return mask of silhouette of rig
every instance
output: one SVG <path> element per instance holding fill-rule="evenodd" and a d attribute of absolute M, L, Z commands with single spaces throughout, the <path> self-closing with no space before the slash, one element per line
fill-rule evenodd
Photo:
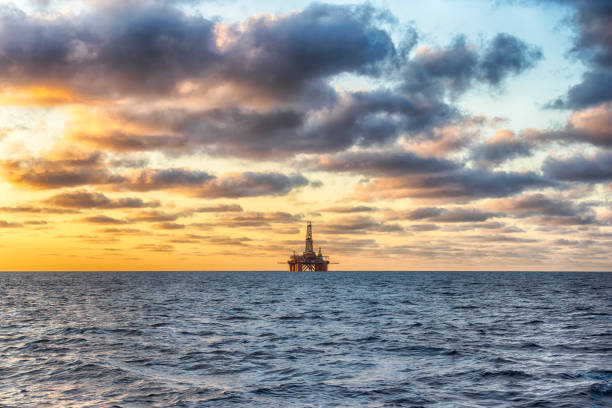
<path fill-rule="evenodd" d="M 309 271 L 317 272 L 322 271 L 328 271 L 328 266 L 330 261 L 325 258 L 329 257 L 323 255 L 320 247 L 318 253 L 315 253 L 313 246 L 312 231 L 312 225 L 309 220 L 307 223 L 307 228 L 305 244 L 305 249 L 302 255 L 296 255 L 295 251 L 288 261 L 289 269 L 290 272 Z"/>

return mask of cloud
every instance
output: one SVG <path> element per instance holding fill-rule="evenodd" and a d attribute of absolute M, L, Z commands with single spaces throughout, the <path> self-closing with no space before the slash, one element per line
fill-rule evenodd
<path fill-rule="evenodd" d="M 126 177 L 126 181 L 117 185 L 118 189 L 133 191 L 173 190 L 191 196 L 209 198 L 228 198 L 251 197 L 269 195 L 277 196 L 286 194 L 295 188 L 307 186 L 310 181 L 300 174 L 287 175 L 273 172 L 253 172 L 231 173 L 217 177 L 206 172 L 202 171 L 177 168 L 170 169 L 147 169 L 136 172 Z"/>
<path fill-rule="evenodd" d="M 216 198 L 221 198 L 228 197 L 232 198 L 262 196 L 267 195 L 277 196 L 289 193 L 292 189 L 302 187 L 308 185 L 309 181 L 303 176 L 299 174 L 295 174 L 290 176 L 278 173 L 266 173 L 244 172 L 242 173 L 229 174 L 205 183 L 196 193 L 197 197 Z"/>
<path fill-rule="evenodd" d="M 578 84 L 573 86 L 569 89 L 565 100 L 560 98 L 549 103 L 548 107 L 560 109 L 568 108 L 571 109 L 581 109 L 589 107 L 612 100 L 612 71 L 589 71 L 583 74 L 582 81 Z"/>
<path fill-rule="evenodd" d="M 133 249 L 138 251 L 139 250 L 164 253 L 174 252 L 174 246 L 173 246 L 169 244 L 141 244 L 134 246 Z"/>
<path fill-rule="evenodd" d="M 121 176 L 110 173 L 104 166 L 103 154 L 99 152 L 94 152 L 80 158 L 77 154 L 71 158 L 60 158 L 56 159 L 38 158 L 8 159 L 0 160 L 0 175 L 8 181 L 19 186 L 37 189 L 48 189 L 86 185 L 96 185 L 117 183 L 124 180 Z"/>
<path fill-rule="evenodd" d="M 197 16 L 189 16 L 162 2 L 129 2 L 120 4 L 116 2 L 103 2 L 93 6 L 91 13 L 81 15 L 78 20 L 62 16 L 50 19 L 28 15 L 13 7 L 3 7 L 0 16 L 0 55 L 2 55 L 0 75 L 15 82 L 27 82 L 35 78 L 53 83 L 63 83 L 85 93 L 113 95 L 137 92 L 167 92 L 173 89 L 177 80 L 200 74 L 214 65 L 216 52 L 213 22 Z"/>
<path fill-rule="evenodd" d="M 104 228 L 98 231 L 105 233 L 118 235 L 129 234 L 143 234 L 143 231 L 135 228 L 117 228 L 111 227 L 113 228 Z"/>
<path fill-rule="evenodd" d="M 173 230 L 184 229 L 186 225 L 182 224 L 175 223 L 169 222 L 164 222 L 155 225 L 155 228 L 165 230 Z"/>
<path fill-rule="evenodd" d="M 357 187 L 358 198 L 370 200 L 375 196 L 377 199 L 386 198 L 396 199 L 409 197 L 432 202 L 467 202 L 484 198 L 506 197 L 530 189 L 558 186 L 557 182 L 547 179 L 533 172 L 515 172 L 493 171 L 482 169 L 462 169 L 460 170 L 435 174 L 426 174 L 392 178 L 377 178 L 365 185 Z"/>
<path fill-rule="evenodd" d="M 242 212 L 243 208 L 237 204 L 218 204 L 213 206 L 199 207 L 193 209 L 194 212 L 201 213 L 212 213 L 235 212 Z"/>
<path fill-rule="evenodd" d="M 328 221 L 323 225 L 317 227 L 317 231 L 327 234 L 365 234 L 371 232 L 400 232 L 404 230 L 400 225 L 380 222 L 371 217 L 357 216 L 348 216 L 334 220 Z"/>
<path fill-rule="evenodd" d="M 138 198 L 128 197 L 113 199 L 109 198 L 102 193 L 83 190 L 79 190 L 57 194 L 43 201 L 44 203 L 60 207 L 87 209 L 90 208 L 115 209 L 120 208 L 132 208 L 157 207 L 160 205 L 159 201 L 154 201 L 146 202 Z"/>
<path fill-rule="evenodd" d="M 501 33 L 496 35 L 488 46 L 480 62 L 480 74 L 484 81 L 497 86 L 506 76 L 513 74 L 518 74 L 529 68 L 533 67 L 536 63 L 543 58 L 542 52 L 536 47 L 528 45 L 519 39 L 511 35 L 505 33 Z"/>
<path fill-rule="evenodd" d="M 447 89 L 454 93 L 463 92 L 471 86 L 473 81 L 479 81 L 497 87 L 509 75 L 518 74 L 533 66 L 543 57 L 540 50 L 509 34 L 499 33 L 482 50 L 478 50 L 476 46 L 469 44 L 464 36 L 460 35 L 454 38 L 448 47 L 440 48 L 422 47 L 411 60 L 405 61 L 402 70 L 404 82 L 402 89 L 410 93 L 419 93 L 431 100 L 441 98 Z"/>
<path fill-rule="evenodd" d="M 27 225 L 47 225 L 48 223 L 47 221 L 41 220 L 31 220 L 23 222 L 25 223 L 23 224 Z"/>
<path fill-rule="evenodd" d="M 90 223 L 103 224 L 126 224 L 127 222 L 128 221 L 118 219 L 111 217 L 103 215 L 99 215 L 97 216 L 92 216 L 86 217 L 81 219 L 82 222 Z"/>
<path fill-rule="evenodd" d="M 103 98 L 128 98 L 130 102 L 113 114 L 135 126 L 103 129 L 93 133 L 87 129 L 76 129 L 70 137 L 77 142 L 115 152 L 160 151 L 170 155 L 204 153 L 253 159 L 294 156 L 301 153 L 326 153 L 343 151 L 353 146 L 367 147 L 387 145 L 401 136 L 415 137 L 419 133 L 429 134 L 434 128 L 454 123 L 463 117 L 459 109 L 445 101 L 446 92 L 465 92 L 475 80 L 496 86 L 509 75 L 519 73 L 534 65 L 542 56 L 537 49 L 508 34 L 499 34 L 479 49 L 459 35 L 448 47 L 438 49 L 423 47 L 412 57 L 410 52 L 417 38 L 413 27 L 404 28 L 406 40 L 398 48 L 393 43 L 388 25 L 398 28 L 389 12 L 367 5 L 337 5 L 313 3 L 301 11 L 279 16 L 256 16 L 238 24 L 228 24 L 185 13 L 172 2 L 104 2 L 92 4 L 90 11 L 74 19 L 60 16 L 50 19 L 28 15 L 14 8 L 7 8 L 0 14 L 4 24 L 0 53 L 5 59 L 0 78 L 10 83 L 37 81 L 71 89 L 76 93 Z M 235 102 L 211 108 L 194 107 L 179 103 L 161 107 L 145 108 L 134 100 L 152 93 L 172 99 L 190 96 L 204 101 L 213 92 L 234 94 Z M 358 91 L 336 91 L 326 81 L 341 73 L 400 80 L 401 84 Z M 84 178 L 69 180 L 67 174 L 56 174 L 58 185 L 83 185 Z"/>
<path fill-rule="evenodd" d="M 320 210 L 324 212 L 339 213 L 347 213 L 368 212 L 372 212 L 377 210 L 376 208 L 367 206 L 339 206 L 335 207 L 331 207 Z"/>
<path fill-rule="evenodd" d="M 91 10 L 75 19 L 61 16 L 49 19 L 28 15 L 14 7 L 4 7 L 1 11 L 0 52 L 2 56 L 0 76 L 24 83 L 32 78 L 64 84 L 85 93 L 110 96 L 140 93 L 173 93 L 183 81 L 206 78 L 210 83 L 228 81 L 271 94 L 295 94 L 311 83 L 341 72 L 351 72 L 368 75 L 379 75 L 380 65 L 395 54 L 395 48 L 388 33 L 377 27 L 377 23 L 389 19 L 385 14 L 368 5 L 344 6 L 314 3 L 302 11 L 272 18 L 268 16 L 253 17 L 238 25 L 228 25 L 195 15 L 187 15 L 170 2 L 148 2 L 100 2 L 92 5 Z"/>
<path fill-rule="evenodd" d="M 420 207 L 418 208 L 404 213 L 400 215 L 395 215 L 392 217 L 398 217 L 394 219 L 423 220 L 422 219 L 434 218 L 440 215 L 444 210 L 443 208 L 435 207 Z"/>
<path fill-rule="evenodd" d="M 21 223 L 11 222 L 4 220 L 0 220 L 0 228 L 18 228 L 23 226 Z"/>
<path fill-rule="evenodd" d="M 459 118 L 457 111 L 442 100 L 425 100 L 418 95 L 403 95 L 392 90 L 382 90 L 344 92 L 332 106 L 318 107 L 276 107 L 256 110 L 243 107 L 230 107 L 201 110 L 167 109 L 163 111 L 135 112 L 125 111 L 121 113 L 123 120 L 134 123 L 141 127 L 165 129 L 170 135 L 118 133 L 114 131 L 94 136 L 83 133 L 75 133 L 74 140 L 117 151 L 160 150 L 170 154 L 201 152 L 217 155 L 256 158 L 291 157 L 300 153 L 326 153 L 344 150 L 352 146 L 372 146 L 385 144 L 410 131 L 423 131 Z"/>
<path fill-rule="evenodd" d="M 239 26 L 229 26 L 226 34 L 228 38 L 223 48 L 224 57 L 223 74 L 238 82 L 247 82 L 249 86 L 255 87 L 268 93 L 294 94 L 302 89 L 310 82 L 343 72 L 375 76 L 381 73 L 384 62 L 395 54 L 395 48 L 388 33 L 377 27 L 377 23 L 388 20 L 388 16 L 369 5 L 350 6 L 313 3 L 302 11 L 285 16 L 273 18 L 266 16 L 250 18 Z"/>
<path fill-rule="evenodd" d="M 8 181 L 19 186 L 38 189 L 53 189 L 67 187 L 102 185 L 109 189 L 143 192 L 165 190 L 171 190 L 190 196 L 214 198 L 224 198 L 251 197 L 265 195 L 285 195 L 295 188 L 307 186 L 310 181 L 300 174 L 285 175 L 273 172 L 249 172 L 225 174 L 219 177 L 204 171 L 178 168 L 130 170 L 122 173 L 108 171 L 106 157 L 97 151 L 81 158 L 51 157 L 0 160 L 0 175 Z M 101 208 L 157 207 L 157 202 L 145 202 L 136 198 L 127 198 L 112 200 L 100 193 L 92 193 L 84 190 L 70 193 L 63 193 L 52 197 L 48 203 L 65 207 L 78 207 L 78 203 Z"/>
<path fill-rule="evenodd" d="M 612 103 L 606 103 L 601 105 L 579 111 L 573 112 L 568 122 L 564 128 L 557 130 L 552 130 L 540 132 L 539 137 L 545 141 L 554 141 L 556 140 L 577 143 L 589 143 L 597 146 L 606 147 L 612 147 Z"/>
<path fill-rule="evenodd" d="M 578 224 L 578 225 L 595 223 L 595 214 L 590 205 L 586 203 L 577 204 L 570 201 L 556 198 L 552 198 L 540 193 L 534 194 L 524 194 L 514 198 L 507 198 L 493 201 L 488 205 L 494 210 L 506 212 L 508 215 L 516 217 L 539 217 L 544 224 L 571 225 Z"/>
<path fill-rule="evenodd" d="M 387 218 L 391 220 L 426 220 L 431 222 L 452 223 L 479 222 L 484 222 L 490 218 L 499 216 L 497 213 L 486 212 L 473 208 L 462 208 L 458 207 L 452 208 L 430 207 L 420 207 L 413 210 L 399 212 L 395 211 L 390 213 Z"/>
<path fill-rule="evenodd" d="M 189 140 L 183 136 L 152 134 L 141 134 L 122 132 L 114 130 L 101 134 L 77 133 L 71 135 L 72 139 L 85 144 L 98 148 L 120 152 L 135 152 L 152 151 L 165 149 L 171 151 L 187 150 L 189 144 Z"/>
<path fill-rule="evenodd" d="M 575 155 L 565 159 L 559 159 L 551 157 L 547 158 L 543 165 L 543 171 L 546 176 L 556 180 L 595 183 L 612 181 L 612 151 L 601 151 L 589 157 L 579 155 Z"/>
<path fill-rule="evenodd" d="M 53 214 L 70 214 L 79 213 L 79 210 L 58 208 L 42 207 L 33 206 L 27 205 L 19 205 L 10 207 L 10 206 L 0 207 L 0 212 L 25 213 L 30 213 Z"/>
<path fill-rule="evenodd" d="M 228 216 L 222 217 L 211 223 L 211 225 L 218 225 L 230 227 L 244 227 L 267 226 L 271 224 L 289 224 L 298 222 L 302 219 L 302 215 L 296 215 L 284 212 L 245 212 L 239 215 Z"/>
<path fill-rule="evenodd" d="M 532 155 L 532 143 L 528 140 L 518 138 L 513 132 L 505 130 L 499 130 L 495 136 L 491 138 L 485 143 L 475 146 L 471 152 L 471 159 L 480 165 L 484 166 L 493 165 L 497 165 L 514 158 L 528 156 Z"/>
<path fill-rule="evenodd" d="M 363 151 L 361 152 L 345 152 L 334 155 L 326 155 L 322 156 L 315 162 L 308 160 L 303 162 L 304 165 L 308 165 L 317 170 L 322 170 L 332 172 L 345 172 L 371 176 L 400 176 L 412 174 L 427 173 L 434 173 L 457 169 L 459 165 L 449 160 L 429 157 L 422 157 L 408 151 Z"/>
<path fill-rule="evenodd" d="M 166 212 L 155 210 L 150 210 L 146 211 L 140 211 L 130 216 L 130 222 L 168 222 L 177 220 L 179 218 L 191 215 L 191 212 L 166 213 Z"/>
<path fill-rule="evenodd" d="M 441 228 L 437 225 L 433 224 L 413 224 L 405 228 L 409 231 L 420 232 L 425 232 L 438 230 Z"/>
<path fill-rule="evenodd" d="M 166 169 L 146 169 L 130 173 L 126 178 L 124 182 L 118 185 L 119 188 L 134 191 L 152 191 L 170 189 L 180 189 L 191 190 L 199 188 L 206 182 L 215 178 L 215 176 L 203 171 L 178 168 L 170 168 Z"/>
<path fill-rule="evenodd" d="M 589 70 L 583 74 L 582 82 L 571 87 L 565 96 L 551 102 L 550 107 L 558 108 L 582 109 L 612 100 L 612 36 L 610 30 L 612 23 L 612 9 L 607 1 L 594 1 L 570 0 L 567 3 L 574 7 L 575 11 L 572 21 L 577 34 L 572 52 L 580 58 L 587 66 Z"/>
<path fill-rule="evenodd" d="M 492 217 L 496 217 L 497 214 L 487 212 L 483 212 L 477 209 L 452 208 L 445 210 L 439 215 L 435 217 L 429 218 L 430 221 L 435 221 L 440 222 L 451 223 L 476 222 L 483 222 L 487 220 Z"/>

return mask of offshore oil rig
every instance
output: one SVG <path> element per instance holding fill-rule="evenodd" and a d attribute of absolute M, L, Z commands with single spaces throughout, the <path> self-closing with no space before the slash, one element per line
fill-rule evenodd
<path fill-rule="evenodd" d="M 296 255 L 295 251 L 288 261 L 290 272 L 309 271 L 317 272 L 322 271 L 328 271 L 328 266 L 330 262 L 327 256 L 323 256 L 320 247 L 318 253 L 315 253 L 313 246 L 312 231 L 312 225 L 309 220 L 307 223 L 307 228 L 305 244 L 305 249 L 302 255 Z"/>

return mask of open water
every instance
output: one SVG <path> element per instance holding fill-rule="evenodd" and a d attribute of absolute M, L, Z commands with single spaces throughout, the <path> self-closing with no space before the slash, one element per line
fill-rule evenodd
<path fill-rule="evenodd" d="M 341 272 L 319 273 L 252 272 L 162 272 L 90 273 L 0 273 L 0 407 L 9 407 L 365 407 L 398 406 L 449 407 L 612 407 L 612 273 L 404 272 Z"/>

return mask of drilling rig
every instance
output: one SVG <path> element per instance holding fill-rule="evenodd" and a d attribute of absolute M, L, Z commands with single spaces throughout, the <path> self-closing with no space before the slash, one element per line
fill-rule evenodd
<path fill-rule="evenodd" d="M 288 261 L 289 269 L 290 272 L 310 271 L 315 272 L 320 272 L 328 271 L 328 266 L 330 262 L 327 256 L 323 256 L 321 249 L 320 247 L 318 253 L 315 254 L 312 236 L 312 223 L 308 220 L 307 227 L 305 245 L 304 251 L 302 255 L 298 255 L 294 252 Z"/>

